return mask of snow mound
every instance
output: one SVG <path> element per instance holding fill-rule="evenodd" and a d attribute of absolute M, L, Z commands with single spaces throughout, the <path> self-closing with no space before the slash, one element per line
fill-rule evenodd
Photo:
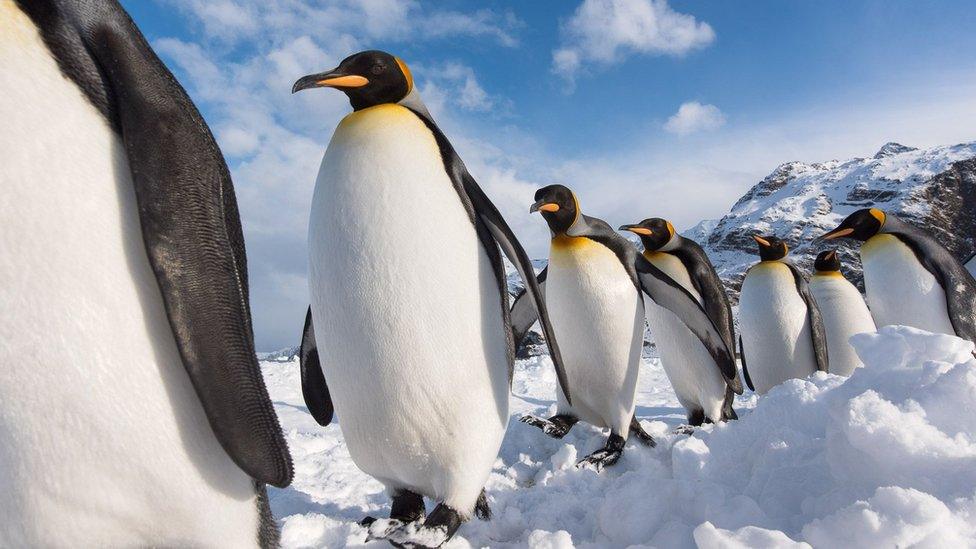
<path fill-rule="evenodd" d="M 630 441 L 619 464 L 600 473 L 573 467 L 576 460 L 601 446 L 606 434 L 588 426 L 576 426 L 564 440 L 552 440 L 516 419 L 523 413 L 553 413 L 554 374 L 547 356 L 518 362 L 509 430 L 487 486 L 494 520 L 467 522 L 447 547 L 741 547 L 976 546 L 976 363 L 971 342 L 903 327 L 884 327 L 879 333 L 857 335 L 852 341 L 865 365 L 847 379 L 822 373 L 783 384 L 761 398 L 751 395 L 739 399 L 740 421 L 699 429 L 691 436 L 672 434 L 683 415 L 656 360 L 643 369 L 638 395 L 638 416 L 659 444 L 651 449 Z M 356 470 L 349 460 L 336 425 L 318 429 L 302 407 L 296 364 L 264 363 L 265 372 L 296 460 L 296 479 L 292 488 L 271 491 L 272 508 L 282 522 L 285 547 L 363 547 L 367 531 L 354 524 L 366 514 L 384 515 L 389 505 L 378 484 Z"/>

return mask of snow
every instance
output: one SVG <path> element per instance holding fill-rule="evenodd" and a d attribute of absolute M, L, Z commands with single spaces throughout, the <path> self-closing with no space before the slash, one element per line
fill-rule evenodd
<path fill-rule="evenodd" d="M 523 413 L 554 413 L 555 376 L 547 356 L 532 357 L 517 364 L 509 430 L 486 488 L 495 518 L 466 523 L 446 547 L 724 547 L 976 546 L 976 366 L 971 342 L 903 327 L 884 327 L 876 334 L 856 335 L 853 342 L 865 366 L 846 379 L 822 373 L 783 384 L 761 398 L 751 394 L 738 398 L 739 421 L 700 429 L 691 436 L 671 433 L 684 417 L 656 358 L 645 363 L 638 391 L 638 417 L 659 444 L 651 449 L 629 441 L 620 463 L 599 473 L 574 467 L 576 460 L 603 445 L 605 433 L 579 424 L 562 440 L 550 439 L 516 419 Z M 269 490 L 274 513 L 281 522 L 284 547 L 385 547 L 385 542 L 365 542 L 367 531 L 355 523 L 367 514 L 384 518 L 390 504 L 379 483 L 359 471 L 349 458 L 337 423 L 320 428 L 303 407 L 297 363 L 263 362 L 262 367 L 295 460 L 295 479 L 291 488 Z"/>

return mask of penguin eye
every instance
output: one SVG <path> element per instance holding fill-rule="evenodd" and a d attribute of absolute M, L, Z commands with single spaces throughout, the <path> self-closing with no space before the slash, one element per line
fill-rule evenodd
<path fill-rule="evenodd" d="M 375 64 L 371 67 L 370 72 L 374 75 L 379 75 L 384 72 L 386 68 L 384 65 L 380 64 Z"/>

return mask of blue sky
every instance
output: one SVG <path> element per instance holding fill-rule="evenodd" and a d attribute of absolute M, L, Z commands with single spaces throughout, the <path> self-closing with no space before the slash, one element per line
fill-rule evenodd
<path fill-rule="evenodd" d="M 591 0 L 475 3 L 452 0 L 428 3 L 411 0 L 211 0 L 122 0 L 136 22 L 197 103 L 217 136 L 234 174 L 247 240 L 258 348 L 267 350 L 297 344 L 306 300 L 305 232 L 311 192 L 321 155 L 338 120 L 350 110 L 342 94 L 323 91 L 290 96 L 290 86 L 299 76 L 329 68 L 354 51 L 378 47 L 399 55 L 412 67 L 424 99 L 475 175 L 501 209 L 534 257 L 547 255 L 545 224 L 526 213 L 534 188 L 558 181 L 575 189 L 585 211 L 617 224 L 655 215 L 671 218 L 680 229 L 725 213 L 738 196 L 781 163 L 792 160 L 814 161 L 872 155 L 886 140 L 924 146 L 976 140 L 976 8 L 969 2 L 852 2 Z"/>

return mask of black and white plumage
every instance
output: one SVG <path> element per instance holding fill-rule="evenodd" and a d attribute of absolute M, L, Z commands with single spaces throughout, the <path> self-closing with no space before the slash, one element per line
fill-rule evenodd
<path fill-rule="evenodd" d="M 809 288 L 816 301 L 821 313 L 827 339 L 831 374 L 849 376 L 858 367 L 863 366 L 849 339 L 856 334 L 876 331 L 876 326 L 869 310 L 861 294 L 853 284 L 846 279 L 840 271 L 840 258 L 834 249 L 819 253 L 814 265 L 815 270 L 809 281 Z"/>
<path fill-rule="evenodd" d="M 0 378 L 0 487 L 9 496 L 0 505 L 0 546 L 275 545 L 278 533 L 267 506 L 264 483 L 285 487 L 293 476 L 290 457 L 258 366 L 253 346 L 244 245 L 232 183 L 221 153 L 193 104 L 116 1 L 4 0 L 0 4 L 0 142 L 3 230 L 0 234 L 0 299 L 5 305 L 0 324 L 0 359 L 6 372 Z"/>
<path fill-rule="evenodd" d="M 394 527 L 370 533 L 398 543 L 413 543 L 406 523 L 423 519 L 423 496 L 439 504 L 417 529 L 425 544 L 446 541 L 477 509 L 488 510 L 481 492 L 504 436 L 508 419 L 508 398 L 514 355 L 502 253 L 525 277 L 534 309 L 541 311 L 542 323 L 558 372 L 565 378 L 555 337 L 529 260 L 510 228 L 468 171 L 419 98 L 406 64 L 386 52 L 368 51 L 348 57 L 334 70 L 301 78 L 293 91 L 330 86 L 346 92 L 355 111 L 341 121 L 324 155 L 313 198 L 309 230 L 309 273 L 311 304 L 301 350 L 303 390 L 309 409 L 322 425 L 331 421 L 333 405 L 354 463 L 386 485 L 393 496 Z"/>
<path fill-rule="evenodd" d="M 788 248 L 782 240 L 771 236 L 764 237 L 754 236 L 759 248 L 761 261 L 747 271 L 742 287 L 739 304 L 739 324 L 743 374 L 749 388 L 762 395 L 788 379 L 804 378 L 817 371 L 829 371 L 827 341 L 820 310 L 811 293 L 806 279 L 796 266 L 786 259 Z"/>
<path fill-rule="evenodd" d="M 687 409 L 689 425 L 695 426 L 707 421 L 715 422 L 737 418 L 731 404 L 735 394 L 742 394 L 743 388 L 735 367 L 723 369 L 710 355 L 695 335 L 670 311 L 652 303 L 647 305 L 647 319 L 664 368 L 680 402 Z M 670 222 L 660 218 L 648 218 L 636 224 L 619 227 L 639 235 L 644 248 L 643 257 L 680 284 L 701 304 L 729 348 L 734 348 L 735 339 L 731 307 L 721 280 L 699 244 L 677 234 Z"/>
<path fill-rule="evenodd" d="M 824 235 L 822 239 L 849 238 L 863 242 L 860 249 L 868 305 L 878 327 L 895 324 L 911 326 L 933 332 L 953 335 L 976 342 L 976 280 L 962 263 L 925 231 L 881 210 L 871 208 L 859 210 L 851 214 L 835 229 Z"/>
<path fill-rule="evenodd" d="M 640 255 L 634 246 L 602 220 L 582 214 L 574 194 L 560 184 L 538 190 L 533 210 L 543 213 L 553 235 L 549 264 L 545 273 L 545 290 L 557 336 L 563 343 L 563 356 L 575 401 L 571 404 L 559 398 L 557 416 L 546 420 L 529 416 L 524 421 L 541 427 L 548 434 L 562 436 L 577 418 L 611 430 L 607 447 L 586 459 L 599 466 L 615 462 L 632 426 L 640 426 L 633 420 L 634 396 L 643 337 L 643 292 L 656 304 L 676 313 L 684 324 L 697 336 L 718 365 L 735 372 L 734 356 L 720 333 L 697 300 L 683 287 Z M 524 335 L 533 318 L 518 298 L 512 311 L 516 336 Z"/>

